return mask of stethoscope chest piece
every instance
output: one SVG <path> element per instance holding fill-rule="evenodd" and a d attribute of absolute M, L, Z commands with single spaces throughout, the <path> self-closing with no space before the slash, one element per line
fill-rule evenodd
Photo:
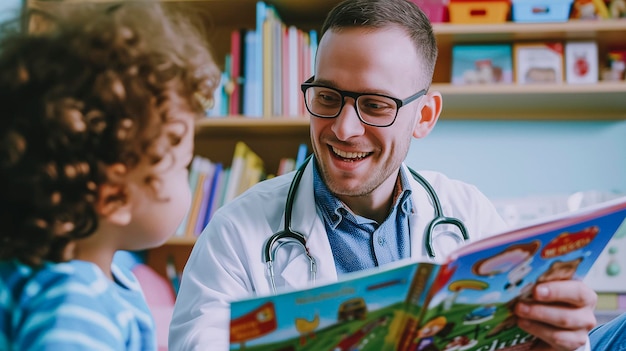
<path fill-rule="evenodd" d="M 293 230 L 291 226 L 291 220 L 294 200 L 297 187 L 298 187 L 304 172 L 304 168 L 312 156 L 309 156 L 303 163 L 297 171 L 292 182 L 291 182 L 286 201 L 285 206 L 284 229 L 272 235 L 267 241 L 264 247 L 264 259 L 266 263 L 269 279 L 272 291 L 276 293 L 274 266 L 277 251 L 282 247 L 286 245 L 297 245 L 301 247 L 309 261 L 309 271 L 312 283 L 316 281 L 317 266 L 315 258 L 310 253 L 306 244 L 305 236 Z"/>
<path fill-rule="evenodd" d="M 305 255 L 309 261 L 309 271 L 311 282 L 315 282 L 316 278 L 317 268 L 316 259 L 310 254 L 306 245 L 306 241 L 303 235 L 294 231 L 289 226 L 287 228 L 272 235 L 268 240 L 264 248 L 264 259 L 267 266 L 268 276 L 273 294 L 276 293 L 275 275 L 274 268 L 274 264 L 278 250 L 286 245 L 296 245 L 302 247 Z"/>

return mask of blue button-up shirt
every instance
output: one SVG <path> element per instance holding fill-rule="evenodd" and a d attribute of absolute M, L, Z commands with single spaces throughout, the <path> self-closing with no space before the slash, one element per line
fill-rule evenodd
<path fill-rule="evenodd" d="M 410 256 L 410 234 L 408 216 L 412 212 L 411 191 L 407 177 L 402 170 L 394 192 L 394 204 L 389 214 L 382 223 L 354 214 L 344 203 L 332 194 L 321 178 L 316 164 L 314 163 L 313 175 L 314 179 L 314 195 L 317 208 L 321 212 L 335 261 L 337 272 L 341 274 L 384 265 Z"/>

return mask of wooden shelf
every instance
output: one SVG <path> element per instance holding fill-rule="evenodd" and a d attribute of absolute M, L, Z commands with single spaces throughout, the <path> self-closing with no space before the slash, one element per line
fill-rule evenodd
<path fill-rule="evenodd" d="M 286 134 L 308 132 L 309 118 L 304 116 L 293 118 L 289 117 L 259 118 L 255 118 L 239 116 L 231 116 L 224 118 L 207 118 L 196 121 L 196 133 L 203 136 L 228 135 L 234 135 L 239 136 L 244 135 L 269 134 L 282 135 Z"/>
<path fill-rule="evenodd" d="M 182 237 L 176 236 L 172 236 L 174 237 L 169 238 L 167 242 L 168 245 L 180 245 L 185 246 L 194 244 L 196 240 L 196 237 L 188 237 L 186 236 Z"/>
<path fill-rule="evenodd" d="M 461 86 L 448 84 L 433 84 L 430 90 L 437 90 L 441 92 L 443 97 L 443 106 L 442 119 L 501 120 L 561 120 L 565 121 L 578 120 L 626 120 L 626 82 L 600 82 L 596 84 L 548 84 L 520 85 L 514 84 Z"/>
<path fill-rule="evenodd" d="M 518 120 L 626 120 L 626 81 L 620 82 L 600 82 L 596 84 L 542 84 L 524 85 L 510 84 L 469 86 L 446 84 L 433 84 L 430 89 L 441 92 L 444 100 L 442 119 L 451 120 L 481 120 L 485 119 Z M 262 135 L 268 138 L 277 138 L 295 134 L 308 139 L 309 118 L 304 116 L 296 118 L 247 118 L 240 116 L 231 116 L 226 118 L 209 118 L 198 121 L 196 130 L 199 137 L 214 137 L 243 138 Z"/>
<path fill-rule="evenodd" d="M 507 22 L 499 24 L 468 24 L 434 23 L 433 28 L 438 41 L 441 44 L 452 42 L 456 43 L 479 42 L 504 42 L 538 40 L 563 40 L 578 39 L 583 40 L 594 39 L 619 45 L 624 45 L 623 39 L 626 34 L 626 19 L 616 19 L 614 20 L 575 20 L 557 23 L 521 23 Z"/>
<path fill-rule="evenodd" d="M 309 119 L 304 117 L 292 118 L 246 118 L 239 116 L 231 116 L 226 118 L 208 118 L 198 121 L 196 125 L 195 150 L 197 154 L 207 157 L 213 161 L 222 163 L 227 166 L 231 164 L 234 147 L 237 141 L 242 140 L 256 153 L 264 160 L 266 173 L 276 173 L 281 157 L 295 157 L 300 144 L 305 143 L 310 147 L 309 126 Z"/>

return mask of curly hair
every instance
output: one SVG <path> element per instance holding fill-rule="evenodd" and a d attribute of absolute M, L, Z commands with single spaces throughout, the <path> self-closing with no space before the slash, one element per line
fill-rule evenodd
<path fill-rule="evenodd" d="M 157 4 L 143 2 L 105 7 L 82 6 L 66 4 L 43 13 L 49 22 L 44 32 L 10 33 L 3 36 L 0 45 L 0 197 L 0 259 L 17 259 L 27 264 L 37 265 L 45 261 L 63 261 L 66 245 L 73 240 L 91 235 L 98 227 L 98 216 L 95 209 L 99 185 L 108 180 L 104 170 L 109 165 L 120 163 L 131 169 L 146 156 L 155 165 L 180 141 L 180 136 L 164 135 L 164 125 L 174 122 L 177 112 L 187 111 L 200 115 L 203 111 L 202 100 L 210 99 L 219 78 L 219 72 L 199 31 L 182 17 L 168 11 Z M 160 144 L 165 138 L 171 144 L 165 147 Z"/>

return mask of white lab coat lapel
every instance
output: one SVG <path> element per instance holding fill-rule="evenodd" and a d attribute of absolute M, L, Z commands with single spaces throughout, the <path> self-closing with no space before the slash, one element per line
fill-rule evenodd
<path fill-rule="evenodd" d="M 411 259 L 421 261 L 426 261 L 430 260 L 425 249 L 425 230 L 427 225 L 434 217 L 434 207 L 431 199 L 425 188 L 413 178 L 407 167 L 403 164 L 403 170 L 409 179 L 412 192 L 413 213 L 409 217 L 411 249 Z"/>
<path fill-rule="evenodd" d="M 313 168 L 311 160 L 306 167 L 299 186 L 295 193 L 294 205 L 292 211 L 292 218 L 291 225 L 293 230 L 305 236 L 309 253 L 315 258 L 317 267 L 317 276 L 316 283 L 336 281 L 337 275 L 335 264 L 330 245 L 323 222 L 317 213 L 314 199 L 313 180 Z M 302 249 L 298 248 L 290 251 L 288 262 L 280 263 L 276 269 L 281 271 L 276 273 L 281 275 L 288 285 L 294 287 L 304 287 L 311 283 L 309 273 L 309 261 Z M 284 222 L 284 213 L 281 221 Z"/>

